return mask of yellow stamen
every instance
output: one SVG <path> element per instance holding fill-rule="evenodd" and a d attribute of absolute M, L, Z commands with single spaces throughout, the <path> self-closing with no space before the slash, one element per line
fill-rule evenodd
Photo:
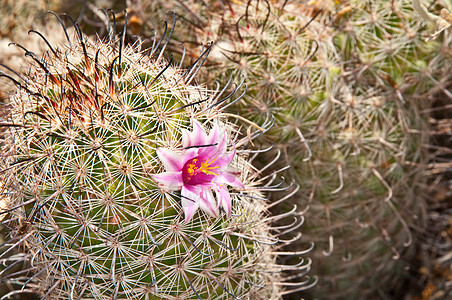
<path fill-rule="evenodd" d="M 200 168 L 198 169 L 207 175 L 219 175 L 209 170 L 215 169 L 220 167 L 218 166 L 210 167 L 211 164 L 214 163 L 217 158 L 216 158 L 210 162 L 208 158 L 204 163 L 202 163 Z"/>

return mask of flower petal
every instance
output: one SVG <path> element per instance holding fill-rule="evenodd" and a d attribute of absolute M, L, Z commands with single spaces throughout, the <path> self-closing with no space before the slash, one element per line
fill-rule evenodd
<path fill-rule="evenodd" d="M 211 188 L 207 186 L 199 186 L 201 190 L 200 196 L 201 200 L 199 204 L 200 209 L 204 211 L 210 215 L 214 217 L 218 217 L 219 212 L 218 211 L 218 206 L 212 192 Z"/>
<path fill-rule="evenodd" d="M 207 143 L 212 145 L 214 146 L 200 148 L 199 154 L 202 155 L 206 156 L 210 158 L 216 158 L 224 154 L 226 151 L 227 145 L 226 136 L 223 132 L 223 137 L 214 141 Z"/>
<path fill-rule="evenodd" d="M 194 120 L 193 123 L 193 131 L 189 132 L 185 130 L 183 130 L 182 135 L 183 140 L 182 143 L 184 148 L 195 146 L 200 146 L 207 145 L 208 143 L 208 138 L 206 133 L 201 124 L 196 120 Z"/>
<path fill-rule="evenodd" d="M 215 166 L 219 166 L 220 168 L 227 167 L 228 165 L 232 160 L 235 154 L 235 149 L 234 151 L 226 154 L 219 155 L 215 161 L 212 165 Z"/>
<path fill-rule="evenodd" d="M 214 126 L 209 133 L 208 139 L 207 139 L 209 144 L 214 144 L 218 142 L 219 128 L 218 124 L 216 123 L 215 122 Z"/>
<path fill-rule="evenodd" d="M 173 171 L 180 171 L 184 165 L 185 162 L 182 161 L 182 154 L 170 149 L 164 148 L 157 148 L 156 152 L 160 160 L 165 168 L 165 170 L 170 172 Z"/>
<path fill-rule="evenodd" d="M 159 184 L 170 190 L 179 190 L 183 185 L 183 181 L 182 172 L 162 172 L 164 173 L 154 174 L 150 176 Z"/>
<path fill-rule="evenodd" d="M 185 163 L 189 160 L 197 156 L 198 149 L 190 149 L 180 152 L 165 148 L 158 148 L 156 151 L 159 158 L 164 166 L 166 171 L 173 172 L 177 172 L 181 171 Z"/>
<path fill-rule="evenodd" d="M 188 130 L 184 129 L 182 129 L 182 147 L 185 148 L 189 147 L 190 145 L 191 138 L 190 137 L 190 132 Z"/>
<path fill-rule="evenodd" d="M 196 190 L 197 189 L 192 186 L 183 186 L 181 191 L 182 199 L 182 207 L 184 211 L 185 219 L 185 223 L 188 223 L 193 216 L 196 211 L 199 207 L 199 198 L 197 194 L 196 195 Z"/>
<path fill-rule="evenodd" d="M 218 143 L 216 156 L 222 155 L 222 154 L 226 153 L 227 143 L 227 136 L 225 132 L 222 132 L 219 139 L 217 139 Z"/>
<path fill-rule="evenodd" d="M 212 181 L 218 184 L 226 183 L 227 184 L 236 188 L 243 189 L 244 189 L 244 186 L 238 178 L 232 173 L 224 171 L 220 174 L 214 177 Z"/>
<path fill-rule="evenodd" d="M 218 198 L 218 205 L 221 205 L 227 214 L 227 217 L 230 217 L 231 213 L 232 206 L 230 194 L 226 186 L 222 185 L 218 185 L 215 189 L 217 198 Z"/>

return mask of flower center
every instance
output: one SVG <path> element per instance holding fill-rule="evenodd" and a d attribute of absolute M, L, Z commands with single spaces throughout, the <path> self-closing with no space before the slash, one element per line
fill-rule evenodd
<path fill-rule="evenodd" d="M 194 185 L 200 184 L 211 181 L 214 176 L 219 175 L 211 171 L 212 170 L 220 167 L 218 166 L 210 166 L 215 162 L 216 158 L 211 161 L 208 159 L 204 161 L 197 158 L 193 158 L 185 163 L 184 168 L 183 166 L 182 172 L 183 180 L 185 184 Z"/>

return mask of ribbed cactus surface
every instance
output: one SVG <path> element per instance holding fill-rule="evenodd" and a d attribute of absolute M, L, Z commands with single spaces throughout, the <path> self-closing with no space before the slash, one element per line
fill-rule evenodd
<path fill-rule="evenodd" d="M 51 47 L 41 58 L 19 45 L 32 62 L 27 74 L 0 74 L 10 79 L 19 89 L 7 105 L 9 112 L 2 119 L 1 163 L 2 195 L 9 198 L 6 208 L 0 205 L 0 213 L 7 216 L 2 222 L 9 230 L 9 242 L 3 245 L 1 258 L 5 259 L 16 248 L 24 252 L 16 262 L 29 262 L 29 276 L 14 281 L 22 291 L 36 293 L 44 298 L 61 299 L 270 299 L 280 296 L 280 267 L 275 264 L 276 231 L 270 231 L 270 222 L 276 218 L 267 216 L 265 199 L 261 193 L 259 174 L 246 159 L 249 152 L 242 148 L 260 127 L 253 124 L 249 136 L 241 136 L 240 129 L 231 122 L 232 115 L 223 113 L 223 96 L 193 82 L 201 60 L 186 70 L 163 58 L 165 41 L 156 41 L 151 49 L 142 50 L 140 40 L 128 47 L 124 42 L 124 32 L 118 36 L 111 34 L 109 40 L 90 40 L 83 35 L 75 22 L 76 41 L 68 38 L 68 46 Z M 291 269 L 309 269 L 308 265 L 299 264 Z M 287 225 L 279 231 L 288 231 Z"/>

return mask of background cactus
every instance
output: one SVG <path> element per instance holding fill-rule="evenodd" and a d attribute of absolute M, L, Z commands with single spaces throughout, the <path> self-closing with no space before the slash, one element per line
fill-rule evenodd
<path fill-rule="evenodd" d="M 217 47 L 212 50 L 211 70 L 205 75 L 216 78 L 222 70 L 236 65 L 249 84 L 244 99 L 231 109 L 256 120 L 270 111 L 276 117 L 276 125 L 267 137 L 283 154 L 291 168 L 291 174 L 301 186 L 296 202 L 302 207 L 309 206 L 308 229 L 303 232 L 315 242 L 313 270 L 320 278 L 320 282 L 309 295 L 321 298 L 363 298 L 369 296 L 389 297 L 407 276 L 414 255 L 417 230 L 425 226 L 426 167 L 431 155 L 424 146 L 429 144 L 427 109 L 436 90 L 444 90 L 442 68 L 450 65 L 450 57 L 441 53 L 440 40 L 431 39 L 432 32 L 413 9 L 411 1 L 328 1 L 328 5 L 321 1 L 185 1 L 182 6 L 178 1 L 159 1 L 161 8 L 143 0 L 150 9 L 173 9 L 187 21 L 187 32 L 179 38 L 195 46 L 214 39 Z M 432 10 L 438 11 L 442 8 L 439 2 Z"/>
<path fill-rule="evenodd" d="M 162 57 L 170 36 L 155 41 L 152 48 L 143 50 L 139 39 L 131 46 L 125 46 L 126 21 L 118 37 L 111 30 L 110 39 L 89 41 L 74 22 L 76 39 L 68 39 L 68 47 L 50 47 L 41 58 L 19 45 L 32 62 L 26 74 L 2 74 L 19 88 L 11 98 L 0 124 L 5 130 L 2 136 L 2 196 L 11 199 L 0 213 L 7 216 L 1 223 L 8 228 L 10 240 L 2 246 L 1 258 L 5 260 L 15 248 L 23 253 L 13 258 L 13 265 L 23 262 L 30 267 L 7 277 L 24 292 L 57 299 L 234 299 L 248 297 L 252 299 L 273 299 L 282 295 L 283 278 L 280 269 L 298 270 L 297 278 L 309 270 L 309 261 L 290 266 L 276 265 L 278 233 L 287 232 L 300 225 L 301 219 L 296 216 L 293 224 L 272 229 L 271 223 L 293 213 L 289 212 L 281 216 L 269 216 L 263 192 L 271 189 L 272 177 L 259 178 L 259 172 L 249 164 L 248 154 L 261 151 L 243 148 L 258 132 L 266 129 L 252 123 L 247 136 L 241 136 L 241 129 L 230 121 L 233 115 L 223 113 L 224 91 L 215 93 L 193 83 L 206 51 L 188 70 Z M 199 210 L 189 222 L 184 222 L 181 206 L 181 194 L 158 186 L 151 176 L 165 171 L 156 153 L 158 147 L 181 151 L 183 130 L 191 130 L 194 121 L 199 121 L 207 132 L 216 126 L 225 132 L 230 149 L 237 147 L 231 166 L 245 189 L 231 190 L 232 214 L 228 219 L 224 213 L 215 219 Z M 309 281 L 303 281 L 291 286 L 302 289 Z"/>

